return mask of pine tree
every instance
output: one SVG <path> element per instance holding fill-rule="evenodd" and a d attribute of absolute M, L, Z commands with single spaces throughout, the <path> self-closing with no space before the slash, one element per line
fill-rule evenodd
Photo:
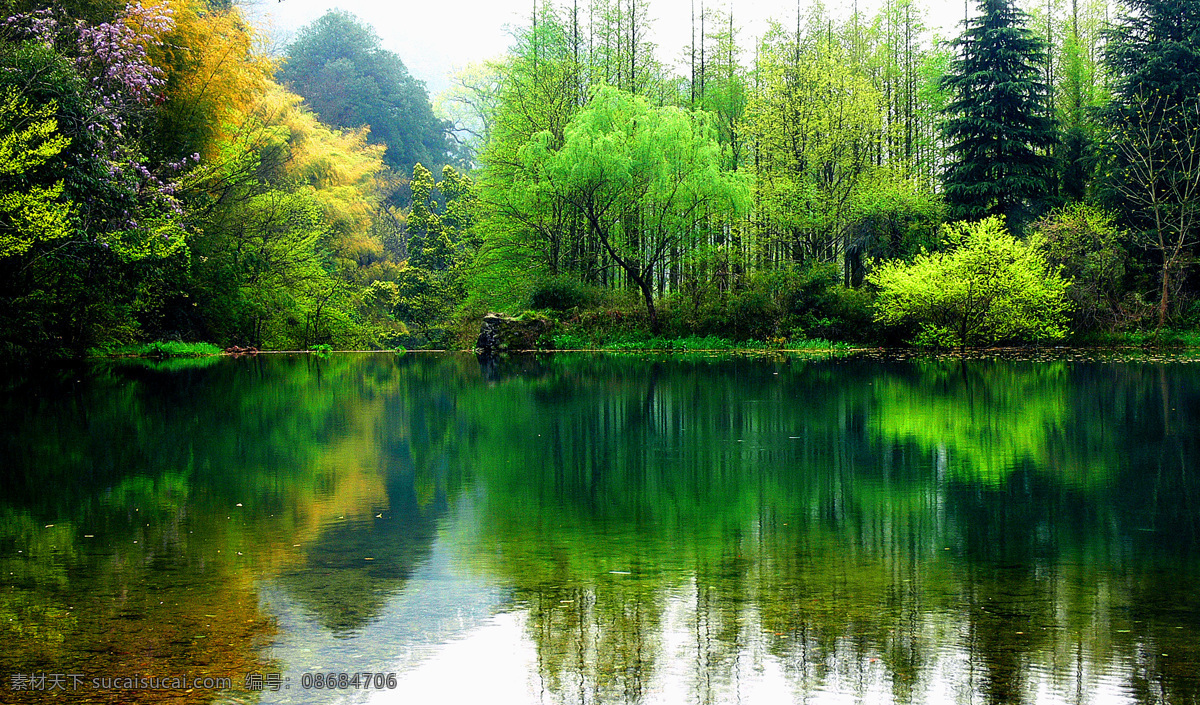
<path fill-rule="evenodd" d="M 1161 329 L 1169 313 L 1174 293 L 1183 282 L 1189 257 L 1200 247 L 1200 0 L 1128 0 L 1130 14 L 1120 20 L 1110 35 L 1105 60 L 1113 75 L 1113 97 L 1104 114 L 1112 133 L 1109 184 L 1133 231 L 1140 232 L 1159 263 L 1158 325 Z"/>
<path fill-rule="evenodd" d="M 1115 78 L 1113 108 L 1130 118 L 1130 111 L 1136 109 L 1136 96 L 1160 96 L 1170 105 L 1185 107 L 1188 102 L 1200 99 L 1200 0 L 1125 0 L 1131 14 L 1120 20 L 1110 34 L 1105 59 Z"/>
<path fill-rule="evenodd" d="M 1164 152 L 1173 140 L 1177 142 L 1189 139 L 1190 120 L 1184 118 L 1193 114 L 1200 99 L 1200 0 L 1128 0 L 1130 14 L 1120 19 L 1109 33 L 1104 60 L 1113 77 L 1112 99 L 1106 107 L 1104 118 L 1117 138 L 1113 144 L 1118 170 L 1121 166 L 1120 137 L 1131 125 L 1137 130 L 1162 133 Z"/>
<path fill-rule="evenodd" d="M 1049 152 L 1055 141 L 1055 124 L 1044 74 L 1044 42 L 1025 27 L 1027 16 L 1009 0 L 981 0 L 979 16 L 968 21 L 962 35 L 953 43 L 959 52 L 942 84 L 955 96 L 948 106 L 942 129 L 949 145 L 950 162 L 944 176 L 945 191 L 953 219 L 977 220 L 990 215 L 1004 215 L 1015 230 L 1043 209 L 1051 186 L 1052 162 Z"/>

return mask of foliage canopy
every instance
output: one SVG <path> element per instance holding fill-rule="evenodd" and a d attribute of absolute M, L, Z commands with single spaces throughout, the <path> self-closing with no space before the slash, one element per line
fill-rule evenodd
<path fill-rule="evenodd" d="M 372 141 L 386 146 L 385 163 L 399 174 L 408 174 L 416 163 L 437 166 L 444 164 L 447 158 L 446 124 L 435 118 L 424 84 L 412 77 L 398 56 L 382 48 L 379 37 L 350 12 L 332 10 L 301 30 L 287 51 L 288 57 L 278 72 L 280 80 L 304 98 L 323 122 L 339 128 L 369 127 Z"/>

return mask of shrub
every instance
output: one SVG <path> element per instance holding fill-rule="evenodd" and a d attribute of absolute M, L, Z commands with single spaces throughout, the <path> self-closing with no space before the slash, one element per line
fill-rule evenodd
<path fill-rule="evenodd" d="M 1111 331 L 1128 323 L 1129 307 L 1122 305 L 1122 283 L 1125 276 L 1128 255 L 1121 243 L 1122 236 L 1113 214 L 1100 208 L 1076 202 L 1054 211 L 1032 225 L 1032 241 L 1045 250 L 1050 264 L 1061 267 L 1063 276 L 1071 281 L 1066 293 L 1073 306 L 1072 323 L 1077 332 L 1104 329 Z"/>
<path fill-rule="evenodd" d="M 736 340 L 765 340 L 774 334 L 778 319 L 779 309 L 765 291 L 751 289 L 742 292 L 731 298 L 729 304 L 729 319 L 731 330 L 727 332 Z"/>
<path fill-rule="evenodd" d="M 880 265 L 867 279 L 879 289 L 876 318 L 882 324 L 912 322 L 920 330 L 915 341 L 922 345 L 963 346 L 1022 340 L 1058 339 L 1065 335 L 1068 306 L 1066 291 L 1068 284 L 1037 247 L 1016 240 L 1005 228 L 999 216 L 981 221 L 944 226 L 947 251 L 921 254 L 911 263 L 895 260 Z"/>
<path fill-rule="evenodd" d="M 798 328 L 803 331 L 804 337 L 830 340 L 861 341 L 871 338 L 874 334 L 874 294 L 865 288 L 855 289 L 837 285 L 826 291 L 824 300 L 818 310 L 820 316 L 811 315 L 800 317 Z"/>
<path fill-rule="evenodd" d="M 842 284 L 842 275 L 837 265 L 832 263 L 818 263 L 802 269 L 786 270 L 762 275 L 754 280 L 754 286 L 766 288 L 779 303 L 779 318 L 776 328 L 794 341 L 812 338 L 861 341 L 873 336 L 873 294 L 870 290 L 849 288 Z"/>
<path fill-rule="evenodd" d="M 586 284 L 568 276 L 561 275 L 549 278 L 535 285 L 530 300 L 531 308 L 563 311 L 592 308 L 599 305 L 603 298 L 603 294 L 597 287 Z"/>
<path fill-rule="evenodd" d="M 835 263 L 821 263 L 812 265 L 802 270 L 786 270 L 778 273 L 774 286 L 778 291 L 784 311 L 793 316 L 808 316 L 827 317 L 831 313 L 836 299 L 835 290 L 841 286 L 841 276 Z"/>

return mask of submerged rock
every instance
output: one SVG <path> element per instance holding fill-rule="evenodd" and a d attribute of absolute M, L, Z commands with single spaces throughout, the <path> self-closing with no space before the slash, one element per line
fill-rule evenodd
<path fill-rule="evenodd" d="M 539 348 L 539 344 L 552 327 L 551 321 L 542 317 L 516 318 L 494 313 L 489 313 L 484 316 L 476 346 L 479 351 L 489 354 L 504 351 L 533 350 Z"/>

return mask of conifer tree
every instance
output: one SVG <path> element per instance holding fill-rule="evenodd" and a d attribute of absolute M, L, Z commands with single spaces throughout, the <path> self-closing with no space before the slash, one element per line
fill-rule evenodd
<path fill-rule="evenodd" d="M 1140 102 L 1135 96 L 1160 96 L 1169 106 L 1186 108 L 1187 102 L 1200 100 L 1200 0 L 1125 0 L 1130 13 L 1119 21 L 1110 34 L 1105 60 L 1114 77 L 1114 100 L 1112 106 L 1124 118 L 1130 118 Z"/>
<path fill-rule="evenodd" d="M 1174 293 L 1184 282 L 1187 261 L 1200 244 L 1200 0 L 1128 0 L 1129 14 L 1120 20 L 1110 35 L 1105 60 L 1114 77 L 1113 97 L 1104 115 L 1112 132 L 1110 186 L 1131 227 L 1159 260 L 1158 327 L 1165 325 Z"/>
<path fill-rule="evenodd" d="M 1044 208 L 1051 184 L 1052 163 L 1049 151 L 1055 140 L 1055 125 L 1044 75 L 1044 42 L 1026 27 L 1027 16 L 1010 0 L 980 0 L 980 15 L 968 21 L 962 35 L 953 43 L 959 52 L 942 84 L 954 96 L 947 108 L 943 131 L 949 146 L 950 160 L 943 179 L 952 219 L 976 220 L 991 215 L 1004 215 L 1015 230 Z"/>

